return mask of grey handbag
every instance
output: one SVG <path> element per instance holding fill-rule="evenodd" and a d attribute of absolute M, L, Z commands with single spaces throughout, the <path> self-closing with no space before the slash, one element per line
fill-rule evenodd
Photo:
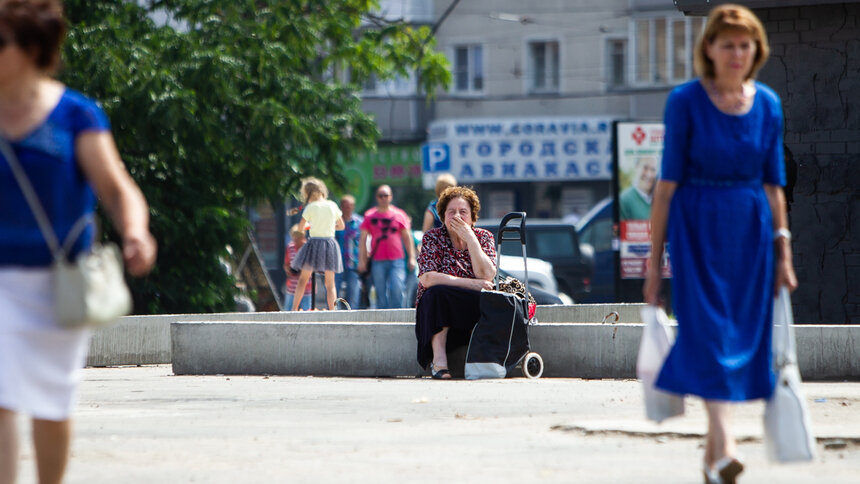
<path fill-rule="evenodd" d="M 54 290 L 55 313 L 61 325 L 69 329 L 88 327 L 95 328 L 107 325 L 130 313 L 132 301 L 130 292 L 125 282 L 122 258 L 119 248 L 114 243 L 94 244 L 89 252 L 78 255 L 74 261 L 68 261 L 69 250 L 92 219 L 91 215 L 85 215 L 76 221 L 61 247 L 55 233 L 32 185 L 7 140 L 0 138 L 0 151 L 6 159 L 35 217 L 53 257 L 52 270 Z"/>
<path fill-rule="evenodd" d="M 767 453 L 771 460 L 779 462 L 801 462 L 814 460 L 815 454 L 815 439 L 812 432 L 809 411 L 800 386 L 801 382 L 797 361 L 790 298 L 787 287 L 781 287 L 774 304 L 773 329 L 773 343 L 774 365 L 777 372 L 777 380 L 773 395 L 767 401 L 764 414 L 764 434 Z"/>

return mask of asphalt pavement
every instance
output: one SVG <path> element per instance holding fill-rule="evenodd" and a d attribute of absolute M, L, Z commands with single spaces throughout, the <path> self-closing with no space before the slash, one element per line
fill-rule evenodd
<path fill-rule="evenodd" d="M 634 380 L 528 379 L 518 378 L 490 381 L 438 381 L 427 378 L 336 378 L 244 376 L 174 376 L 169 365 L 86 369 L 75 420 L 75 438 L 66 483 L 81 483 L 438 483 L 572 483 L 699 483 L 705 416 L 700 401 L 687 398 L 685 416 L 659 425 L 645 421 L 640 385 Z M 740 482 L 819 483 L 856 483 L 860 472 L 860 382 L 812 382 L 804 385 L 818 439 L 818 457 L 809 464 L 779 465 L 768 462 L 762 441 L 762 402 L 740 404 L 734 416 L 746 467 Z M 33 453 L 26 437 L 22 444 L 20 483 L 35 483 Z M 22 417 L 21 430 L 30 429 Z"/>

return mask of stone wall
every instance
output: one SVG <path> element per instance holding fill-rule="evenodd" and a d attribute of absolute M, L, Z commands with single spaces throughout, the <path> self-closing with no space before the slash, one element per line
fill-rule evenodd
<path fill-rule="evenodd" d="M 771 58 L 759 76 L 760 80 L 775 89 L 782 98 L 785 112 L 785 142 L 789 179 L 788 193 L 790 226 L 794 237 L 794 263 L 801 283 L 793 299 L 796 320 L 800 323 L 860 323 L 860 20 L 860 4 L 836 4 L 821 6 L 762 9 L 755 11 L 764 23 L 772 48 Z M 791 178 L 795 172 L 796 180 L 792 187 Z"/>

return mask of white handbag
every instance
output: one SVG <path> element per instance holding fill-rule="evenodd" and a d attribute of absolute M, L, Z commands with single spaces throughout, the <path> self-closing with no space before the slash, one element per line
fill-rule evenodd
<path fill-rule="evenodd" d="M 648 419 L 659 423 L 668 418 L 683 415 L 684 411 L 684 399 L 683 395 L 667 392 L 658 389 L 654 386 L 674 341 L 674 336 L 669 326 L 668 316 L 662 308 L 650 305 L 641 309 L 640 312 L 644 326 L 637 361 L 637 375 L 643 386 L 646 415 Z"/>
<path fill-rule="evenodd" d="M 113 243 L 94 244 L 89 252 L 80 254 L 72 261 L 68 261 L 68 254 L 81 233 L 92 221 L 91 215 L 84 215 L 73 225 L 62 247 L 30 181 L 6 139 L 0 138 L 0 150 L 6 159 L 35 217 L 53 257 L 52 271 L 54 290 L 55 313 L 61 325 L 69 329 L 88 327 L 97 328 L 114 322 L 120 317 L 131 313 L 132 299 L 124 278 L 122 255 L 118 247 Z"/>
<path fill-rule="evenodd" d="M 815 454 L 815 441 L 811 428 L 808 408 L 801 389 L 801 379 L 797 364 L 792 314 L 788 289 L 782 286 L 775 300 L 773 322 L 773 343 L 774 365 L 777 372 L 777 382 L 772 396 L 767 401 L 764 414 L 764 432 L 767 454 L 771 460 L 779 462 L 802 462 L 814 460 Z"/>

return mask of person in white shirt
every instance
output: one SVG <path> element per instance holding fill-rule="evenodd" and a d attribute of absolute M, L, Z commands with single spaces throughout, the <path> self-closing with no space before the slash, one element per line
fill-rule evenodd
<path fill-rule="evenodd" d="M 301 271 L 296 288 L 296 294 L 302 294 L 311 275 L 315 272 L 324 272 L 328 309 L 334 310 L 337 297 L 334 274 L 343 272 L 341 249 L 335 238 L 335 231 L 344 229 L 341 209 L 332 201 L 327 199 L 328 193 L 326 186 L 321 180 L 312 177 L 302 180 L 302 195 L 306 205 L 299 225 L 304 228 L 310 222 L 310 239 L 299 251 L 291 262 L 291 268 Z M 302 298 L 293 298 L 292 311 L 297 311 Z"/>

